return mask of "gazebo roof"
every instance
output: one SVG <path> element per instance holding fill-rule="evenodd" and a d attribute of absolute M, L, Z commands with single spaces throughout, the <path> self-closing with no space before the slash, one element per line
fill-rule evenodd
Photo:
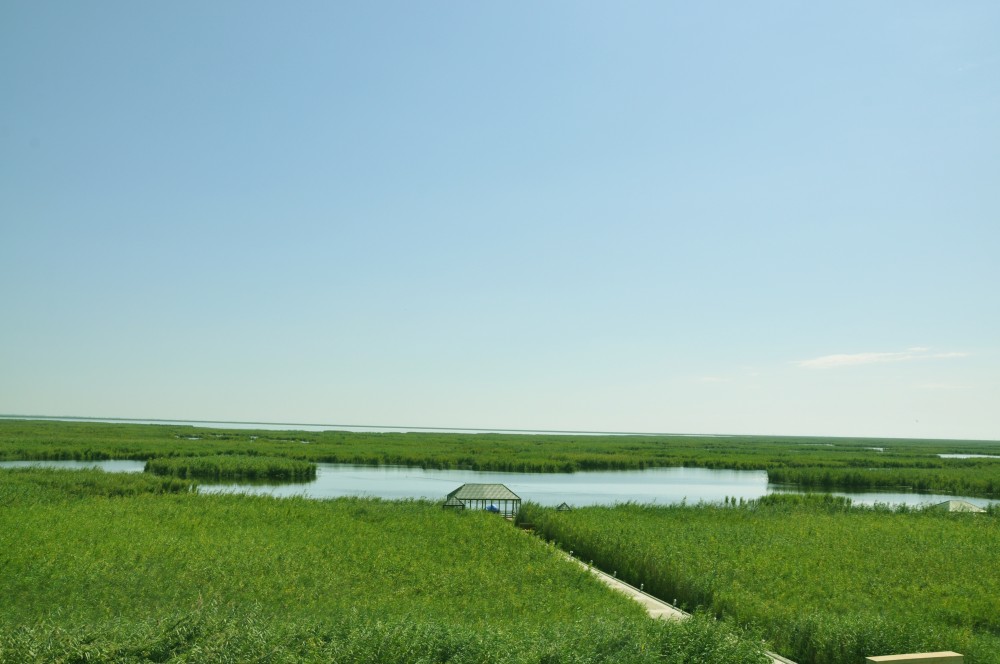
<path fill-rule="evenodd" d="M 963 500 L 949 500 L 932 506 L 934 509 L 952 512 L 966 512 L 981 513 L 987 511 L 982 508 Z"/>
<path fill-rule="evenodd" d="M 464 508 L 465 504 L 457 498 L 453 497 L 449 497 L 443 506 L 450 508 Z"/>
<path fill-rule="evenodd" d="M 471 483 L 465 484 L 448 494 L 448 499 L 455 498 L 461 500 L 520 500 L 519 496 L 515 494 L 502 484 L 480 484 Z"/>

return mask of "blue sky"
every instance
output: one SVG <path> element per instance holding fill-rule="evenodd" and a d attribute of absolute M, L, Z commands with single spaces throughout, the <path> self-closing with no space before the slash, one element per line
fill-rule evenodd
<path fill-rule="evenodd" d="M 979 438 L 1000 439 L 1000 15 L 995 2 L 417 3 L 11 2 L 0 5 L 0 412 L 22 414 L 614 431 Z"/>

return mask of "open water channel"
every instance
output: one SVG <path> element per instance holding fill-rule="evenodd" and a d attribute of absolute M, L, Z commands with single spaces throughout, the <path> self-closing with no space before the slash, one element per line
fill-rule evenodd
<path fill-rule="evenodd" d="M 380 467 L 319 463 L 316 480 L 300 483 L 264 484 L 200 484 L 200 491 L 207 493 L 245 493 L 278 496 L 301 496 L 318 499 L 351 496 L 403 499 L 420 498 L 443 501 L 447 494 L 465 483 L 503 483 L 524 500 L 548 506 L 557 506 L 564 502 L 572 506 L 603 505 L 626 502 L 665 504 L 708 502 L 722 503 L 726 497 L 747 500 L 778 492 L 802 492 L 794 487 L 767 483 L 766 471 L 744 471 L 691 468 L 663 468 L 627 471 L 584 471 L 573 473 L 517 473 L 458 470 L 437 470 L 392 466 Z M 951 499 L 961 499 L 983 507 L 1000 501 L 951 495 L 896 492 L 857 492 L 837 491 L 833 494 L 850 497 L 856 504 L 884 503 L 917 506 L 939 503 Z M 109 461 L 0 461 L 0 468 L 34 466 L 66 468 L 100 468 L 108 472 L 143 472 L 143 461 L 113 460 Z"/>

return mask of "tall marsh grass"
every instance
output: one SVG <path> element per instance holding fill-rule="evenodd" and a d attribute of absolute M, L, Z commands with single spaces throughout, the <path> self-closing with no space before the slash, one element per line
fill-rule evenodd
<path fill-rule="evenodd" d="M 634 602 L 605 588 L 553 548 L 496 517 L 476 510 L 458 514 L 423 501 L 390 502 L 366 499 L 315 500 L 160 491 L 158 487 L 188 485 L 173 478 L 136 474 L 21 469 L 0 471 L 0 662 L 532 662 L 665 662 L 765 664 L 759 641 L 707 617 L 682 624 L 651 621 Z"/>
<path fill-rule="evenodd" d="M 950 650 L 965 654 L 968 664 L 1000 664 L 1000 520 L 993 514 L 952 514 L 911 509 L 857 508 L 830 496 L 774 496 L 740 505 L 654 506 L 630 504 L 560 512 L 528 503 L 523 506 L 517 518 L 531 522 L 539 533 L 605 569 L 669 601 L 675 598 L 685 607 L 703 606 L 732 623 L 760 628 L 773 643 L 775 650 L 802 664 L 856 664 L 871 655 Z"/>

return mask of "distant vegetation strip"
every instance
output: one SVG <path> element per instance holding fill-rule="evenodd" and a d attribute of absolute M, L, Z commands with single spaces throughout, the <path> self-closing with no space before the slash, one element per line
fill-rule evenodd
<path fill-rule="evenodd" d="M 53 460 L 150 459 L 158 457 L 232 455 L 279 457 L 316 462 L 522 472 L 564 472 L 686 466 L 703 468 L 766 471 L 771 481 L 835 488 L 875 488 L 908 487 L 926 491 L 1000 498 L 1000 459 L 941 459 L 939 453 L 1000 454 L 1000 442 L 929 440 L 819 438 L 751 436 L 618 436 L 434 433 L 381 433 L 227 430 L 191 426 L 16 420 L 0 420 L 0 460 Z"/>
<path fill-rule="evenodd" d="M 223 454 L 206 456 L 153 458 L 146 462 L 145 472 L 159 475 L 208 480 L 236 480 L 307 481 L 315 479 L 317 468 L 316 463 L 282 457 L 271 457 Z"/>
<path fill-rule="evenodd" d="M 531 523 L 540 535 L 628 581 L 668 601 L 676 599 L 684 608 L 705 607 L 731 623 L 755 626 L 770 638 L 775 650 L 802 664 L 856 664 L 869 655 L 952 650 L 965 654 L 970 664 L 1000 664 L 1000 510 L 979 514 L 850 507 L 848 500 L 827 496 L 773 495 L 740 505 L 586 507 L 565 513 L 526 503 L 517 518 Z"/>
<path fill-rule="evenodd" d="M 767 471 L 770 482 L 793 484 L 805 488 L 836 489 L 903 490 L 963 495 L 1000 496 L 1000 463 L 966 463 L 956 467 L 914 468 L 778 468 Z"/>
<path fill-rule="evenodd" d="M 430 502 L 363 499 L 316 500 L 158 491 L 156 483 L 180 481 L 141 474 L 15 469 L 0 473 L 0 662 L 394 662 L 636 663 L 764 664 L 760 640 L 705 616 L 681 624 L 650 620 L 636 604 L 610 590 L 544 543 L 515 529 L 503 519 L 481 511 L 452 512 Z"/>

